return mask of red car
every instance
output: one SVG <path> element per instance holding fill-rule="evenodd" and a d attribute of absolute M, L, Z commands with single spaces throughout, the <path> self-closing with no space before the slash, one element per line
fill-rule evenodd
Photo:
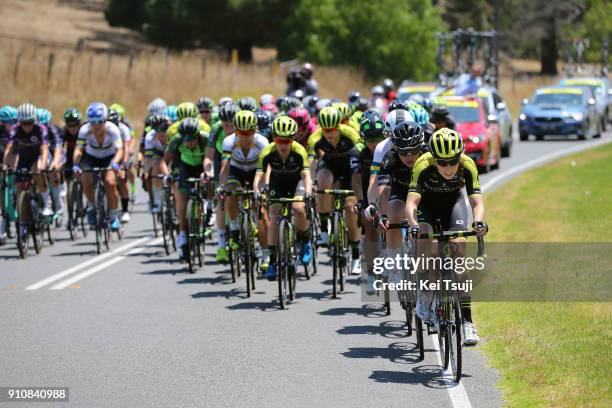
<path fill-rule="evenodd" d="M 501 156 L 500 131 L 499 126 L 493 123 L 487 123 L 486 116 L 482 103 L 477 99 L 458 97 L 444 97 L 443 101 L 448 107 L 450 113 L 455 121 L 457 130 L 462 135 L 465 147 L 465 154 L 471 157 L 479 167 L 479 172 L 485 173 L 493 169 L 499 168 L 499 164 Z"/>

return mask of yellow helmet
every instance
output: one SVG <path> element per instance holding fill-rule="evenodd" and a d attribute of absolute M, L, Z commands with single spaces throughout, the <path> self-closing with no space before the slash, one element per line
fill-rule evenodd
<path fill-rule="evenodd" d="M 461 135 L 457 132 L 448 128 L 442 128 L 433 133 L 429 141 L 429 150 L 435 159 L 449 160 L 458 158 L 464 152 L 464 144 Z"/>
<path fill-rule="evenodd" d="M 236 130 L 245 131 L 251 131 L 256 129 L 258 121 L 256 115 L 253 111 L 247 110 L 241 110 L 235 114 L 233 120 L 234 126 Z"/>

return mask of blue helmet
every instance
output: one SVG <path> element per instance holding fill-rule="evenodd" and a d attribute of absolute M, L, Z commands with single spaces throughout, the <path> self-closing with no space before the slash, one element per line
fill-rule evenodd
<path fill-rule="evenodd" d="M 0 109 L 0 122 L 2 122 L 11 125 L 15 124 L 17 121 L 17 109 L 9 105 L 6 105 Z"/>
<path fill-rule="evenodd" d="M 410 110 L 414 118 L 414 121 L 422 127 L 426 125 L 429 121 L 429 115 L 426 109 L 422 107 L 418 107 Z"/>
<path fill-rule="evenodd" d="M 47 125 L 51 122 L 52 118 L 52 114 L 49 110 L 42 108 L 37 108 L 36 115 L 37 113 L 37 120 L 40 124 Z"/>
<path fill-rule="evenodd" d="M 107 120 L 108 114 L 108 109 L 104 103 L 98 102 L 92 102 L 87 109 L 87 117 L 89 122 L 93 124 L 98 124 L 103 123 Z"/>
<path fill-rule="evenodd" d="M 177 106 L 175 105 L 168 105 L 165 109 L 163 115 L 168 117 L 173 123 L 177 121 L 178 121 Z"/>

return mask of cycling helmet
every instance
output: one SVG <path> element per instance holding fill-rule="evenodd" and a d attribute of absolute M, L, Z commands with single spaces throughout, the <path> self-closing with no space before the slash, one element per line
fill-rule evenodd
<path fill-rule="evenodd" d="M 17 109 L 9 105 L 6 105 L 0 109 L 0 122 L 1 122 L 12 125 L 12 124 L 16 123 L 17 119 Z"/>
<path fill-rule="evenodd" d="M 367 142 L 379 141 L 385 138 L 385 125 L 380 114 L 375 111 L 368 111 L 363 114 L 360 123 L 360 134 L 362 138 Z"/>
<path fill-rule="evenodd" d="M 341 121 L 341 114 L 336 108 L 332 107 L 324 107 L 319 113 L 318 122 L 321 127 L 325 129 L 333 129 L 338 127 Z"/>
<path fill-rule="evenodd" d="M 399 124 L 395 127 L 390 137 L 395 150 L 399 152 L 406 152 L 415 150 L 422 147 L 424 139 L 424 129 L 415 122 L 407 121 Z"/>
<path fill-rule="evenodd" d="M 422 127 L 424 127 L 429 121 L 429 115 L 428 113 L 423 107 L 419 106 L 419 107 L 415 109 L 411 109 L 410 111 L 414 118 L 414 121 L 420 125 Z"/>
<path fill-rule="evenodd" d="M 414 119 L 412 115 L 409 111 L 402 109 L 398 109 L 389 113 L 386 118 L 385 124 L 387 133 L 391 134 L 394 128 L 400 123 L 407 121 L 414 122 Z"/>
<path fill-rule="evenodd" d="M 230 102 L 231 103 L 226 103 L 222 105 L 219 112 L 219 116 L 222 121 L 227 122 L 231 122 L 238 111 L 238 107 L 234 104 Z"/>
<path fill-rule="evenodd" d="M 354 110 L 356 111 L 360 111 L 364 112 L 370 108 L 370 104 L 368 99 L 364 97 L 360 97 L 354 104 Z"/>
<path fill-rule="evenodd" d="M 177 109 L 178 109 L 176 105 L 168 105 L 164 110 L 163 115 L 169 118 L 171 122 L 175 122 L 178 121 Z"/>
<path fill-rule="evenodd" d="M 90 123 L 94 124 L 98 124 L 103 123 L 107 120 L 108 114 L 108 109 L 104 103 L 98 102 L 94 102 L 89 105 L 87 112 L 87 118 Z"/>
<path fill-rule="evenodd" d="M 300 72 L 305 78 L 310 79 L 312 76 L 314 72 L 314 68 L 312 64 L 310 63 L 306 63 L 301 67 Z"/>
<path fill-rule="evenodd" d="M 410 100 L 406 102 L 406 109 L 411 111 L 416 109 L 421 108 L 421 105 L 411 100 Z"/>
<path fill-rule="evenodd" d="M 341 120 L 345 120 L 347 118 L 352 114 L 351 109 L 348 104 L 347 104 L 343 102 L 337 102 L 332 105 L 332 107 L 336 108 L 341 115 Z"/>
<path fill-rule="evenodd" d="M 300 107 L 291 109 L 288 113 L 288 116 L 293 120 L 294 120 L 299 128 L 305 128 L 309 123 L 311 119 L 310 113 L 307 109 L 302 107 Z"/>
<path fill-rule="evenodd" d="M 288 116 L 282 116 L 275 119 L 272 124 L 273 132 L 274 137 L 291 138 L 297 133 L 298 129 L 298 125 L 293 119 Z"/>
<path fill-rule="evenodd" d="M 245 132 L 255 130 L 257 127 L 257 118 L 254 112 L 249 110 L 240 110 L 234 115 L 233 122 L 235 130 L 239 131 L 243 131 Z"/>
<path fill-rule="evenodd" d="M 285 112 L 289 110 L 289 103 L 288 101 L 289 97 L 287 96 L 281 96 L 276 99 L 276 105 L 279 111 L 281 111 Z"/>
<path fill-rule="evenodd" d="M 197 100 L 196 105 L 196 106 L 199 112 L 200 111 L 207 109 L 209 110 L 213 108 L 214 104 L 214 102 L 211 98 L 207 97 L 201 97 Z"/>
<path fill-rule="evenodd" d="M 179 103 L 177 110 L 177 115 L 179 120 L 182 120 L 188 117 L 195 118 L 197 118 L 199 113 L 197 108 L 195 104 L 191 102 L 184 102 L 180 104 Z"/>
<path fill-rule="evenodd" d="M 109 109 L 107 120 L 117 125 L 119 124 L 120 117 L 117 111 L 113 109 Z"/>
<path fill-rule="evenodd" d="M 356 90 L 352 90 L 348 95 L 348 102 L 349 104 L 353 104 L 361 97 L 360 93 Z"/>
<path fill-rule="evenodd" d="M 256 114 L 258 124 L 258 128 L 259 130 L 263 130 L 268 129 L 271 123 L 272 119 L 272 115 L 267 111 L 265 111 L 260 109 L 255 112 Z"/>
<path fill-rule="evenodd" d="M 260 106 L 275 104 L 276 100 L 272 94 L 264 94 L 260 96 L 259 102 Z"/>
<path fill-rule="evenodd" d="M 398 109 L 407 110 L 408 110 L 407 105 L 402 101 L 397 100 L 393 100 L 388 106 L 388 112 L 391 112 Z"/>
<path fill-rule="evenodd" d="M 118 114 L 120 118 L 120 119 L 125 118 L 125 109 L 121 104 L 117 103 L 114 103 L 109 106 L 109 110 L 111 109 L 115 110 Z"/>
<path fill-rule="evenodd" d="M 167 106 L 166 101 L 160 98 L 155 98 L 148 106 L 148 111 L 150 115 L 154 115 L 162 113 L 163 111 L 166 107 Z"/>
<path fill-rule="evenodd" d="M 19 122 L 35 122 L 37 118 L 36 106 L 28 103 L 24 103 L 17 108 L 17 117 Z"/>
<path fill-rule="evenodd" d="M 429 150 L 434 158 L 446 160 L 459 158 L 465 149 L 461 135 L 457 132 L 448 128 L 443 128 L 433 133 L 429 141 Z"/>
<path fill-rule="evenodd" d="M 323 108 L 331 106 L 331 101 L 328 99 L 319 99 L 316 104 L 316 109 L 320 112 Z"/>
<path fill-rule="evenodd" d="M 254 98 L 250 97 L 244 97 L 238 100 L 237 104 L 241 110 L 246 110 L 254 112 L 257 110 L 257 104 Z"/>
<path fill-rule="evenodd" d="M 428 113 L 431 113 L 433 104 L 432 104 L 431 100 L 426 98 L 427 99 L 423 99 L 422 104 L 421 102 L 422 107 L 428 111 Z"/>
<path fill-rule="evenodd" d="M 431 111 L 431 117 L 433 118 L 440 119 L 445 118 L 450 114 L 446 105 L 442 103 L 435 103 L 432 108 Z"/>
<path fill-rule="evenodd" d="M 150 126 L 157 132 L 162 132 L 167 131 L 167 130 L 170 126 L 171 125 L 170 120 L 167 116 L 163 115 L 154 115 L 150 120 Z"/>
<path fill-rule="evenodd" d="M 372 96 L 379 96 L 384 97 L 385 93 L 384 88 L 381 86 L 377 85 L 372 88 L 371 91 Z"/>
<path fill-rule="evenodd" d="M 200 123 L 196 118 L 188 117 L 181 121 L 179 128 L 179 133 L 184 141 L 191 141 L 195 139 L 199 136 L 200 132 Z"/>
<path fill-rule="evenodd" d="M 219 101 L 219 102 L 218 106 L 220 107 L 228 103 L 233 103 L 233 99 L 232 98 L 228 96 L 223 96 Z"/>
<path fill-rule="evenodd" d="M 42 108 L 37 108 L 36 112 L 37 118 L 37 122 L 44 125 L 48 125 L 51 122 L 52 118 L 52 113 L 46 109 Z"/>
<path fill-rule="evenodd" d="M 411 101 L 417 103 L 422 106 L 424 99 L 422 95 L 417 93 L 416 93 L 412 95 L 411 95 L 409 99 Z"/>
<path fill-rule="evenodd" d="M 387 93 L 393 90 L 395 87 L 393 80 L 387 78 L 385 79 L 384 79 L 382 83 L 382 87 L 386 93 Z"/>
<path fill-rule="evenodd" d="M 303 106 L 302 105 L 302 101 L 296 97 L 287 97 L 287 111 L 294 108 Z"/>

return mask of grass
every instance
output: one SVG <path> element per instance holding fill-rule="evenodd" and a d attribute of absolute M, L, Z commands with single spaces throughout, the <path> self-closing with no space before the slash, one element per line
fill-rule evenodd
<path fill-rule="evenodd" d="M 610 387 L 612 352 L 612 305 L 608 303 L 551 303 L 509 303 L 491 302 L 473 304 L 480 334 L 484 339 L 483 348 L 493 366 L 501 372 L 500 387 L 507 407 L 612 407 L 612 394 Z M 612 145 L 608 145 L 568 157 L 529 172 L 486 197 L 491 232 L 489 241 L 506 242 L 579 242 L 612 242 L 612 223 L 610 198 L 612 191 L 609 175 L 612 171 Z"/>

